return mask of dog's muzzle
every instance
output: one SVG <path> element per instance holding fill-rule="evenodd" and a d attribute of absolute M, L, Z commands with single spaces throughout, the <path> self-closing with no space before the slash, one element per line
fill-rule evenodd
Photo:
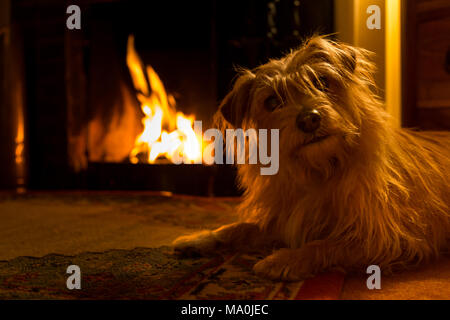
<path fill-rule="evenodd" d="M 299 129 L 306 133 L 312 133 L 316 131 L 320 126 L 321 122 L 321 116 L 319 111 L 315 109 L 311 109 L 311 110 L 304 111 L 299 114 L 298 115 L 296 119 L 296 124 Z"/>

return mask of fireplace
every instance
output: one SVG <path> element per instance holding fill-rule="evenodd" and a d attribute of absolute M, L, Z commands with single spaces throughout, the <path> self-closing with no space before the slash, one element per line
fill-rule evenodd
<path fill-rule="evenodd" d="M 8 117 L 16 122 L 23 121 L 22 170 L 17 170 L 18 162 L 8 165 L 15 170 L 13 185 L 36 189 L 98 189 L 155 190 L 189 194 L 231 196 L 240 194 L 235 181 L 235 168 L 229 165 L 207 165 L 194 161 L 203 144 L 193 130 L 193 120 L 201 120 L 204 131 L 212 125 L 212 117 L 220 101 L 231 87 L 235 66 L 254 67 L 298 45 L 303 37 L 314 32 L 333 33 L 333 1 L 219 1 L 215 0 L 194 2 L 176 1 L 152 1 L 88 0 L 71 3 L 64 1 L 30 1 L 20 0 L 12 2 L 10 31 L 14 39 L 9 52 L 17 52 L 13 63 L 21 72 L 10 81 L 19 85 L 24 109 Z M 81 30 L 67 30 L 65 9 L 71 4 L 78 4 L 81 9 Z M 187 160 L 181 165 L 172 164 L 171 153 L 180 149 Z M 18 105 L 11 104 L 11 109 L 18 110 Z M 17 145 L 10 150 L 17 153 Z"/>

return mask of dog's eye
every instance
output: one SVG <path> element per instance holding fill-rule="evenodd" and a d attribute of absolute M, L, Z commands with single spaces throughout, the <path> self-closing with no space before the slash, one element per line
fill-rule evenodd
<path fill-rule="evenodd" d="M 264 107 L 269 111 L 273 111 L 281 106 L 281 103 L 278 97 L 274 96 L 269 96 L 264 102 Z"/>
<path fill-rule="evenodd" d="M 315 76 L 312 82 L 314 86 L 314 87 L 321 91 L 326 92 L 329 88 L 329 83 L 328 79 L 324 76 L 321 76 L 317 78 Z"/>

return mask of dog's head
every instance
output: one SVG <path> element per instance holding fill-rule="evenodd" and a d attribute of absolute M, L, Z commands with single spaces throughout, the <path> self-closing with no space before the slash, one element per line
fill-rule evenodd
<path fill-rule="evenodd" d="M 375 87 L 373 79 L 374 66 L 369 60 L 370 53 L 366 50 L 331 41 L 321 37 L 313 37 L 307 41 L 298 49 L 278 60 L 273 60 L 253 70 L 242 70 L 230 93 L 224 99 L 219 109 L 219 115 L 230 125 L 235 128 L 280 129 L 280 161 L 315 169 L 329 171 L 330 166 L 346 159 L 353 148 L 360 144 L 362 132 L 374 124 L 383 122 L 379 115 L 382 111 L 378 98 L 372 91 Z"/>

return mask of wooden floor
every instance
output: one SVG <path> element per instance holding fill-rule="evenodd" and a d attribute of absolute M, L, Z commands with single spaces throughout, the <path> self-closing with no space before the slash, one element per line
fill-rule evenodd
<path fill-rule="evenodd" d="M 446 257 L 439 261 L 428 265 L 422 266 L 413 271 L 407 271 L 391 276 L 382 276 L 381 281 L 381 290 L 368 290 L 366 284 L 367 277 L 347 277 L 341 295 L 341 299 L 384 300 L 390 300 L 394 299 L 403 300 L 424 300 L 450 300 L 450 258 Z"/>

